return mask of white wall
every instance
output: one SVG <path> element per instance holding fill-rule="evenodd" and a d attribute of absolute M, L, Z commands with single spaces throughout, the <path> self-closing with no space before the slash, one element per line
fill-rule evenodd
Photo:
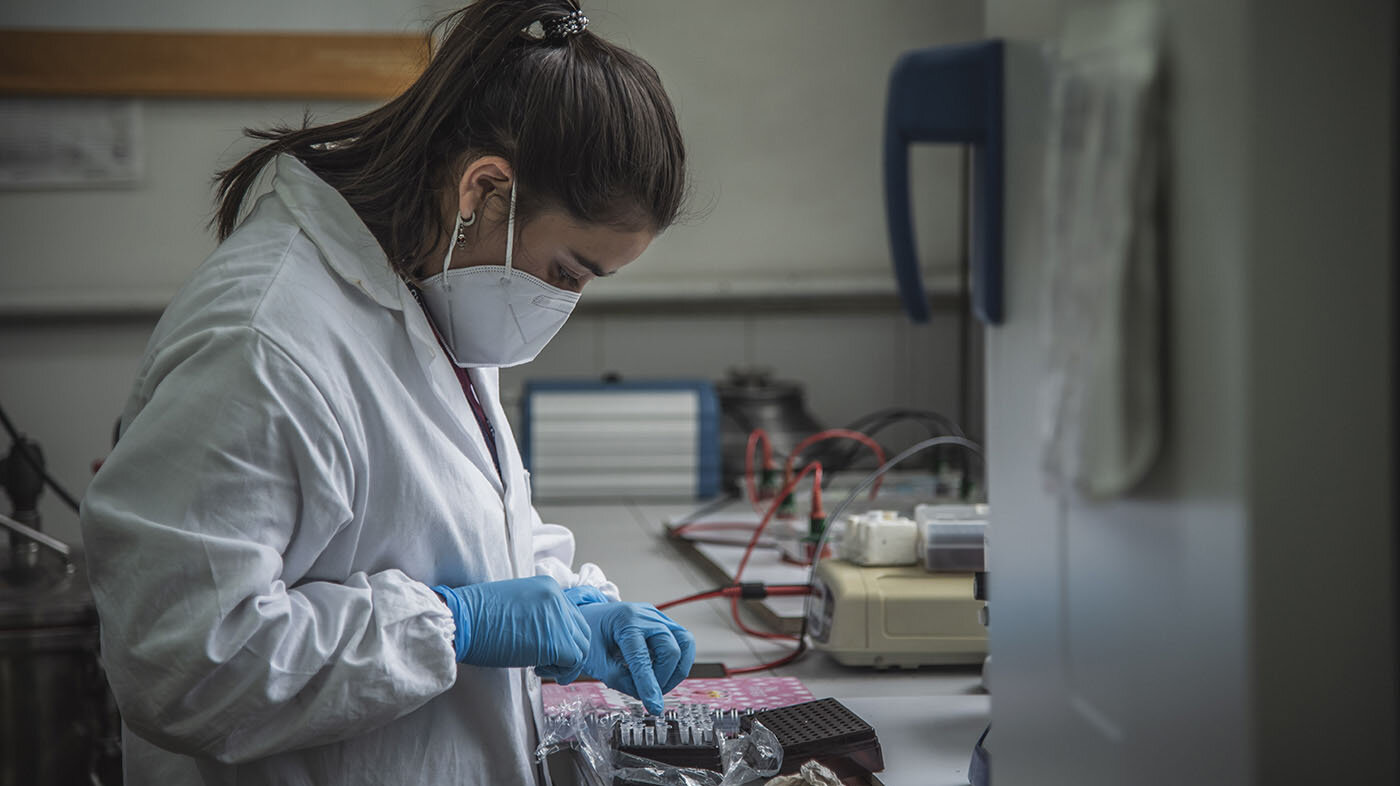
<path fill-rule="evenodd" d="M 646 284 L 713 291 L 718 280 L 738 281 L 740 286 L 781 292 L 835 285 L 845 290 L 891 291 L 882 193 L 881 146 L 886 79 L 897 55 L 908 49 L 979 38 L 982 24 L 981 0 L 878 0 L 814 3 L 809 0 L 710 0 L 706 2 L 658 2 L 654 0 L 601 0 L 583 4 L 597 30 L 644 56 L 657 67 L 676 106 L 694 168 L 696 206 L 712 208 L 701 223 L 673 228 L 647 255 L 644 268 L 615 282 L 619 288 Z M 920 147 L 914 159 L 917 230 L 922 259 L 934 269 L 947 270 L 957 258 L 959 157 L 951 148 Z"/>
<path fill-rule="evenodd" d="M 865 411 L 897 404 L 950 410 L 956 405 L 955 320 L 945 308 L 928 327 L 907 325 L 891 298 L 843 303 L 843 296 L 890 292 L 877 169 L 885 70 L 902 48 L 976 37 L 982 21 L 979 0 L 928 3 L 904 0 L 822 6 L 791 0 L 759 4 L 735 1 L 691 3 L 604 0 L 585 4 L 599 33 L 615 36 L 653 60 L 675 98 L 690 146 L 698 206 L 710 208 L 708 218 L 668 232 L 609 292 L 591 287 L 580 312 L 536 364 L 503 376 L 510 397 L 525 376 L 593 375 L 614 369 L 630 376 L 681 375 L 718 378 L 729 365 L 759 363 L 808 384 L 811 408 L 822 421 L 838 425 Z M 247 149 L 240 128 L 301 120 L 301 101 L 142 101 L 148 155 L 145 183 L 131 190 L 0 193 L 0 384 L 0 401 L 21 427 L 42 442 L 55 475 L 77 494 L 87 485 L 90 461 L 103 455 L 159 308 L 214 244 L 202 227 L 210 214 L 209 177 Z M 16 0 L 0 5 L 0 26 L 187 29 L 405 30 L 451 6 L 442 0 L 301 0 L 97 2 L 93 0 Z M 917 205 L 926 222 L 921 239 L 931 264 L 947 266 L 957 239 L 956 154 L 927 148 L 916 155 Z M 651 294 L 702 290 L 713 299 L 746 275 L 737 291 L 765 295 L 783 304 L 780 312 L 693 305 L 681 313 L 636 302 Z M 51 531 L 76 540 L 76 522 L 50 494 L 41 506 Z M 315 102 L 308 108 L 323 121 L 362 111 L 367 105 Z M 622 312 L 606 307 L 608 300 L 630 301 Z M 824 291 L 823 299 L 788 298 Z"/>
<path fill-rule="evenodd" d="M 701 3 L 603 0 L 586 5 L 595 31 L 634 49 L 654 63 L 671 94 L 687 139 L 694 180 L 697 222 L 676 227 L 654 244 L 642 263 L 592 296 L 633 299 L 661 292 L 704 293 L 893 292 L 887 259 L 880 162 L 886 77 L 897 55 L 907 49 L 976 38 L 981 28 L 981 0 L 884 0 L 815 6 L 803 0 L 716 0 Z M 215 164 L 241 148 L 239 127 L 301 120 L 301 103 L 145 101 L 148 174 L 142 187 L 71 193 L 0 192 L 0 228 L 8 247 L 0 312 L 67 309 L 89 304 L 110 308 L 162 306 L 209 248 L 196 216 L 207 203 L 200 192 Z M 443 0 L 338 3 L 333 0 L 108 3 L 25 0 L 0 8 L 0 26 L 395 31 L 421 29 Z M 917 226 L 921 257 L 933 271 L 946 272 L 957 261 L 959 155 L 949 147 L 918 147 L 913 157 Z M 320 118 L 333 119 L 364 107 L 314 104 Z M 162 243 L 148 243 L 151 227 L 160 227 Z M 83 231 L 65 231 L 82 215 Z M 18 260 L 53 260 L 50 264 L 17 264 Z"/>
<path fill-rule="evenodd" d="M 232 162 L 247 146 L 241 138 L 241 128 L 300 123 L 308 109 L 320 121 L 361 113 L 372 105 L 347 102 L 150 100 L 140 102 L 146 172 L 142 183 L 132 188 L 0 191 L 0 235 L 7 239 L 0 265 L 0 314 L 158 311 L 214 244 L 203 226 L 210 214 L 210 180 L 215 169 Z M 221 2 L 214 0 L 127 0 L 119 3 L 94 0 L 12 0 L 0 6 L 0 26 L 15 28 L 387 32 L 419 31 L 438 13 L 436 0 L 320 0 Z"/>
<path fill-rule="evenodd" d="M 0 259 L 0 401 L 16 424 L 43 445 L 51 473 L 72 492 L 81 495 L 90 476 L 90 463 L 106 455 L 116 415 L 120 412 L 161 305 L 215 244 L 203 227 L 211 214 L 210 183 L 214 169 L 232 162 L 248 146 L 241 139 L 242 127 L 299 122 L 307 109 L 324 120 L 364 111 L 369 105 L 334 102 L 161 100 L 141 102 L 146 168 L 144 181 L 136 188 L 0 192 L 0 236 L 7 240 Z M 239 2 L 161 0 L 102 2 L 91 0 L 13 0 L 0 5 L 0 26 L 117 29 L 254 29 L 363 31 L 416 29 L 433 14 L 432 4 L 409 0 L 316 0 Z M 77 519 L 49 492 L 39 505 L 47 529 L 65 540 L 78 541 Z"/>
<path fill-rule="evenodd" d="M 145 166 L 144 182 L 131 188 L 0 191 L 0 235 L 7 239 L 0 263 L 0 316 L 88 316 L 98 313 L 148 317 L 159 312 L 181 284 L 214 247 L 214 237 L 204 228 L 212 214 L 211 186 L 214 170 L 232 163 L 250 147 L 241 134 L 246 126 L 299 125 L 308 110 L 321 122 L 360 113 L 372 105 L 359 103 L 274 101 L 202 101 L 182 99 L 141 102 Z"/>

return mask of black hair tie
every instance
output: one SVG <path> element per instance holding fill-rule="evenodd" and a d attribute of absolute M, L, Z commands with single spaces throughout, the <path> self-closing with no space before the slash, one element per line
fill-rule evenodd
<path fill-rule="evenodd" d="M 541 21 L 541 26 L 544 38 L 561 40 L 584 32 L 589 22 L 588 17 L 580 10 L 576 10 L 568 14 L 549 20 Z"/>

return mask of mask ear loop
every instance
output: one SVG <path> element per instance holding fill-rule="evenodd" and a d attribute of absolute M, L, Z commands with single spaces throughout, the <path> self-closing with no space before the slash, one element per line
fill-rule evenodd
<path fill-rule="evenodd" d="M 505 262 L 505 272 L 501 279 L 502 284 L 509 283 L 512 270 L 515 220 L 516 212 L 516 182 L 513 178 L 509 202 Z"/>
<path fill-rule="evenodd" d="M 456 239 L 463 223 L 460 211 L 453 211 L 456 215 L 452 232 L 448 239 L 448 248 L 444 258 L 443 268 L 440 278 L 444 291 L 450 293 L 452 289 L 452 278 L 446 274 L 450 268 L 452 254 L 456 246 Z M 453 310 L 449 308 L 446 312 L 447 326 L 437 326 L 438 330 L 444 332 L 449 338 L 455 335 L 455 328 L 453 322 Z M 428 321 L 432 324 L 431 316 Z"/>
<path fill-rule="evenodd" d="M 451 262 L 451 258 L 456 246 L 456 239 L 461 229 L 463 221 L 459 211 L 454 211 L 456 214 L 453 228 L 448 240 L 448 248 L 444 258 L 444 262 L 442 271 L 443 275 L 443 282 L 446 289 L 450 290 L 451 286 L 450 282 L 450 278 L 445 275 L 450 268 Z"/>

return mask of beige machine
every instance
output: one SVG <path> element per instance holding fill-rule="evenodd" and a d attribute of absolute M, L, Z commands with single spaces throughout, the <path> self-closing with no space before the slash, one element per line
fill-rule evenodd
<path fill-rule="evenodd" d="M 815 589 L 808 611 L 808 633 L 814 646 L 844 665 L 911 668 L 925 665 L 982 663 L 987 651 L 987 633 L 978 616 L 986 604 L 973 597 L 973 574 L 928 573 L 920 566 L 863 567 L 841 559 L 826 559 L 817 565 Z"/>

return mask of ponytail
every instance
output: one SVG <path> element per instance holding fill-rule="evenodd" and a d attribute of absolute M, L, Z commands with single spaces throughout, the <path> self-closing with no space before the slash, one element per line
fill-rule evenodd
<path fill-rule="evenodd" d="M 358 117 L 326 125 L 244 131 L 247 136 L 266 142 L 216 177 L 216 213 L 211 221 L 221 241 L 234 230 L 251 188 L 261 172 L 278 154 L 293 154 L 343 195 L 376 238 L 394 267 L 410 275 L 447 230 L 441 210 L 446 189 L 452 189 L 468 156 L 499 155 L 512 162 L 520 189 L 519 210 L 522 221 L 546 206 L 564 210 L 576 221 L 663 230 L 676 219 L 685 197 L 685 153 L 674 111 L 654 69 L 638 56 L 585 31 L 545 37 L 531 32 L 577 14 L 578 4 L 565 0 L 479 0 L 433 25 L 441 42 L 425 70 L 406 91 L 383 106 Z"/>

